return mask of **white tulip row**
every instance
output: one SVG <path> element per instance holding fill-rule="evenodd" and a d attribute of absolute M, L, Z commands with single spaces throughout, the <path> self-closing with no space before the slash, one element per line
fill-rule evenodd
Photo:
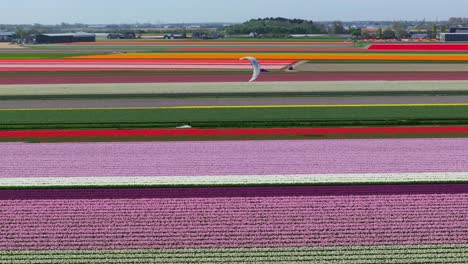
<path fill-rule="evenodd" d="M 221 83 L 157 83 L 143 84 L 139 83 L 123 84 L 80 84 L 54 84 L 40 85 L 36 84 L 30 85 L 3 85 L 0 91 L 0 95 L 4 96 L 11 95 L 59 95 L 84 94 L 165 94 L 196 93 L 255 93 L 268 91 L 273 93 L 294 92 L 340 92 L 393 91 L 402 91 L 406 92 L 411 91 L 436 91 L 451 90 L 464 91 L 468 90 L 468 81 L 368 81 L 364 82 L 360 81 L 315 81 L 313 82 L 290 82 L 286 85 L 282 82 L 267 82 L 249 83 L 245 82 Z"/>
<path fill-rule="evenodd" d="M 408 184 L 415 183 L 468 183 L 468 172 L 442 172 L 438 173 L 383 173 L 361 174 L 305 174 L 283 175 L 234 175 L 212 176 L 165 176 L 143 177 L 45 177 L 31 178 L 27 177 L 19 178 L 0 178 L 0 188 L 5 188 L 46 187 L 55 187 L 118 186 L 128 187 L 135 186 L 218 186 L 241 185 L 321 185 L 348 184 L 377 184 L 404 183 Z"/>

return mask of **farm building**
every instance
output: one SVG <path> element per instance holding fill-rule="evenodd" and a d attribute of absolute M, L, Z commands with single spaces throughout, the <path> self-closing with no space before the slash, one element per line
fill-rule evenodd
<path fill-rule="evenodd" d="M 441 33 L 440 36 L 440 40 L 443 42 L 468 42 L 468 33 Z"/>
<path fill-rule="evenodd" d="M 112 33 L 108 34 L 107 38 L 110 39 L 135 39 L 139 37 L 133 32 L 127 32 L 125 33 Z"/>
<path fill-rule="evenodd" d="M 12 32 L 0 32 L 0 42 L 9 42 L 13 40 L 15 37 L 16 39 L 16 33 Z"/>
<path fill-rule="evenodd" d="M 96 40 L 96 36 L 95 34 L 83 33 L 59 33 L 55 34 L 42 34 L 36 35 L 35 39 L 35 43 L 38 44 L 48 44 L 59 43 L 80 42 L 95 42 Z"/>
<path fill-rule="evenodd" d="M 410 32 L 409 35 L 410 33 L 410 38 L 413 39 L 426 39 L 430 36 L 426 33 L 422 32 Z"/>
<path fill-rule="evenodd" d="M 448 31 L 451 33 L 441 33 L 440 36 L 440 40 L 444 42 L 467 42 L 468 40 L 468 27 L 453 27 Z"/>
<path fill-rule="evenodd" d="M 162 38 L 167 39 L 183 39 L 187 38 L 186 34 L 167 34 Z"/>

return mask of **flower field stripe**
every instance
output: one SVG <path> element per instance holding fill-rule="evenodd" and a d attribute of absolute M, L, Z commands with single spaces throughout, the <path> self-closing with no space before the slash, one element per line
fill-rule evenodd
<path fill-rule="evenodd" d="M 344 140 L 296 140 L 218 141 L 143 142 L 85 143 L 45 143 L 39 144 L 17 143 L 0 143 L 0 178 L 96 177 L 193 176 L 252 175 L 338 174 L 403 173 L 468 172 L 468 138 L 436 138 L 434 139 L 366 139 Z"/>
<path fill-rule="evenodd" d="M 254 83 L 238 82 L 165 83 L 139 83 L 85 84 L 53 84 L 39 85 L 35 84 L 1 85 L 0 96 L 11 96 L 38 95 L 49 96 L 58 95 L 62 96 L 67 95 L 111 95 L 120 94 L 133 95 L 188 94 L 192 95 L 201 94 L 220 94 L 227 93 L 232 94 L 247 95 L 253 93 L 323 93 L 342 92 L 346 93 L 363 92 L 414 92 L 418 93 L 425 92 L 432 92 L 443 93 L 447 91 L 468 91 L 468 81 L 306 81 L 283 83 L 285 82 L 258 82 Z"/>
<path fill-rule="evenodd" d="M 35 71 L 76 70 L 76 71 L 85 70 L 116 70 L 171 69 L 239 69 L 250 70 L 251 66 L 249 62 L 234 60 L 140 60 L 73 60 L 34 60 L 28 59 L 24 60 L 19 59 L 15 60 L 0 60 L 0 72 L 7 72 L 24 71 L 28 70 Z M 297 61 L 292 60 L 259 60 L 263 68 L 273 70 L 277 70 L 282 69 Z"/>
<path fill-rule="evenodd" d="M 440 173 L 385 173 L 363 174 L 326 174 L 282 175 L 233 175 L 211 176 L 164 176 L 142 177 L 52 177 L 0 178 L 0 189 L 41 188 L 68 188 L 117 187 L 121 188 L 136 187 L 163 187 L 218 186 L 255 186 L 276 185 L 280 186 L 295 185 L 341 185 L 364 184 L 406 184 L 429 183 L 435 184 L 448 183 L 468 183 L 468 172 L 451 173 L 449 172 L 442 172 Z"/>
<path fill-rule="evenodd" d="M 468 51 L 468 44 L 373 44 L 368 47 L 368 50 L 383 50 L 388 51 L 388 50 L 392 51 L 399 50 L 412 50 L 435 51 Z"/>
<path fill-rule="evenodd" d="M 139 41 L 117 41 L 119 42 L 111 41 L 101 41 L 92 43 L 92 45 L 144 45 L 150 44 L 175 45 L 205 45 L 209 44 L 218 45 L 236 45 L 234 46 L 243 45 L 260 45 L 264 44 L 269 45 L 309 45 L 313 46 L 318 45 L 325 45 L 329 44 L 336 45 L 353 45 L 353 42 L 346 42 L 338 41 L 340 42 L 328 41 Z M 90 42 L 73 42 L 66 45 L 90 45 Z"/>
<path fill-rule="evenodd" d="M 182 137 L 205 136 L 247 136 L 302 135 L 335 135 L 370 134 L 463 134 L 468 133 L 468 127 L 458 126 L 460 127 L 444 127 L 363 127 L 341 128 L 269 128 L 247 129 L 130 129 L 122 129 L 79 130 L 30 130 L 8 131 L 0 131 L 0 138 L 9 139 L 20 138 L 56 138 L 91 137 Z"/>
<path fill-rule="evenodd" d="M 262 60 L 315 60 L 344 61 L 348 60 L 357 61 L 468 61 L 468 55 L 464 54 L 448 54 L 394 53 L 278 53 L 256 52 L 251 52 L 250 55 Z M 91 55 L 76 56 L 68 57 L 68 59 L 214 59 L 220 59 L 224 60 L 231 59 L 237 59 L 245 55 L 245 53 L 186 53 L 173 53 L 168 52 L 164 53 L 137 53 L 115 54 Z"/>
<path fill-rule="evenodd" d="M 143 65 L 136 64 L 132 65 L 65 65 L 61 66 L 41 65 L 16 65 L 12 68 L 11 65 L 0 65 L 0 72 L 36 71 L 51 72 L 69 70 L 78 71 L 85 70 L 92 71 L 125 70 L 163 70 L 174 69 L 172 70 L 182 69 L 195 70 L 200 69 L 223 70 L 251 70 L 251 66 L 249 65 L 214 64 L 191 64 L 183 65 L 185 64 L 167 65 L 163 64 L 159 65 Z M 262 68 L 268 70 L 280 70 L 288 66 L 288 64 L 278 65 L 277 64 L 271 65 L 267 64 L 262 66 Z"/>
<path fill-rule="evenodd" d="M 86 65 L 91 64 L 104 65 L 108 64 L 112 65 L 117 63 L 126 64 L 141 64 L 145 65 L 158 64 L 166 64 L 170 65 L 175 64 L 223 64 L 246 65 L 250 65 L 250 62 L 246 61 L 232 60 L 234 59 L 224 60 L 185 60 L 181 59 L 167 60 L 168 59 L 162 60 L 133 59 L 111 60 L 106 60 L 98 59 L 94 60 L 86 59 L 22 59 L 0 59 L 0 64 L 8 64 L 12 65 L 21 64 L 29 64 L 33 65 L 38 64 L 62 65 L 77 64 L 84 64 Z M 288 64 L 295 63 L 295 60 L 260 60 L 259 62 L 263 64 Z"/>
<path fill-rule="evenodd" d="M 468 224 L 468 185 L 420 185 L 280 187 L 221 188 L 108 189 L 66 190 L 0 190 L 0 206 L 3 216 L 0 220 L 0 251 L 23 250 L 86 250 L 220 248 L 259 248 L 414 245 L 468 244 L 468 236 L 466 228 Z"/>
<path fill-rule="evenodd" d="M 369 50 L 360 48 L 348 47 L 328 47 L 326 48 L 318 46 L 306 47 L 308 46 L 294 47 L 271 47 L 245 46 L 241 47 L 231 46 L 226 46 L 222 47 L 171 47 L 165 51 L 170 52 L 369 52 Z"/>
<path fill-rule="evenodd" d="M 430 104 L 427 103 L 423 104 L 344 104 L 316 105 L 241 105 L 243 106 L 236 105 L 216 106 L 212 106 L 208 105 L 204 106 L 199 105 L 193 106 L 170 106 L 148 107 L 119 107 L 97 108 L 26 108 L 4 109 L 0 109 L 0 111 L 34 111 L 38 110 L 45 111 L 54 111 L 58 110 L 62 111 L 85 110 L 105 110 L 109 109 L 124 110 L 142 110 L 149 109 L 147 110 L 156 109 L 167 110 L 174 109 L 252 109 L 259 108 L 257 109 L 268 108 L 346 108 L 369 107 L 436 107 L 459 106 L 468 106 L 468 103 L 438 103 Z"/>
<path fill-rule="evenodd" d="M 0 190 L 0 201 L 44 200 L 79 200 L 94 199 L 98 200 L 133 199 L 161 199 L 194 198 L 265 197 L 300 197 L 313 196 L 318 197 L 339 196 L 369 196 L 392 195 L 447 195 L 466 194 L 468 184 L 397 184 L 393 185 L 354 185 L 296 186 L 258 186 L 236 187 L 224 187 L 162 188 L 89 188 L 57 189 L 53 188 L 45 189 Z"/>
<path fill-rule="evenodd" d="M 338 247 L 300 247 L 278 248 L 238 248 L 225 249 L 221 248 L 211 249 L 146 249 L 124 250 L 51 250 L 29 251 L 0 251 L 0 262 L 6 262 L 12 264 L 35 263 L 43 262 L 78 263 L 175 263 L 258 263 L 276 262 L 287 263 L 305 262 L 312 263 L 348 263 L 352 262 L 367 263 L 400 263 L 405 264 L 410 262 L 439 263 L 453 263 L 468 258 L 468 244 L 452 244 L 450 245 L 410 245 L 388 246 L 360 246 Z"/>
<path fill-rule="evenodd" d="M 92 85 L 109 83 L 116 84 L 129 83 L 134 84 L 149 83 L 153 84 L 162 83 L 168 84 L 173 83 L 214 83 L 219 82 L 228 83 L 245 82 L 247 73 L 243 71 L 239 72 L 221 73 L 222 72 L 211 73 L 194 70 L 179 72 L 175 74 L 168 71 L 163 71 L 153 74 L 143 73 L 138 69 L 110 69 L 104 73 L 98 75 L 90 74 L 85 78 L 81 76 L 67 73 L 74 71 L 80 72 L 82 74 L 99 70 L 90 68 L 86 69 L 60 68 L 55 68 L 53 73 L 48 69 L 17 69 L 16 67 L 15 71 L 20 72 L 29 72 L 22 76 L 6 76 L 0 77 L 0 85 L 16 85 L 35 84 L 44 89 L 45 84 L 51 85 L 54 84 L 85 84 Z M 442 89 L 450 89 L 450 81 L 457 81 L 468 80 L 468 74 L 464 72 L 453 71 L 451 72 L 382 72 L 313 72 L 291 73 L 285 74 L 281 72 L 271 72 L 267 74 L 262 74 L 257 82 L 289 82 L 287 86 L 289 88 L 296 82 L 302 82 L 309 81 L 314 82 L 357 81 L 367 82 L 372 81 L 420 81 L 427 80 L 439 81 L 446 80 L 447 83 L 441 84 Z M 33 72 L 43 72 L 38 76 L 30 75 Z M 56 77 L 61 74 L 60 78 Z"/>

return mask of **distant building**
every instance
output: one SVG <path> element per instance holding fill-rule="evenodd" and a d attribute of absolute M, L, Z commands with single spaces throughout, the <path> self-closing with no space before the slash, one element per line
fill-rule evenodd
<path fill-rule="evenodd" d="M 441 33 L 440 36 L 440 40 L 443 42 L 468 42 L 468 33 Z"/>
<path fill-rule="evenodd" d="M 0 32 L 0 42 L 9 42 L 16 38 L 16 33 L 12 32 Z"/>
<path fill-rule="evenodd" d="M 95 34 L 83 33 L 56 33 L 52 34 L 42 34 L 36 35 L 35 39 L 35 43 L 38 44 L 48 44 L 61 43 L 82 42 L 95 42 L 96 40 L 96 36 Z"/>
<path fill-rule="evenodd" d="M 258 33 L 254 32 L 250 32 L 249 37 L 254 38 L 258 37 Z"/>
<path fill-rule="evenodd" d="M 183 33 L 184 34 L 167 34 L 162 38 L 167 39 L 183 39 L 187 38 L 187 35 Z"/>
<path fill-rule="evenodd" d="M 224 38 L 224 35 L 221 34 L 217 32 L 206 33 L 200 32 L 195 32 L 192 34 L 192 38 L 195 39 L 202 39 L 206 40 L 211 39 L 219 39 Z"/>
<path fill-rule="evenodd" d="M 468 27 L 451 27 L 449 31 L 451 33 L 468 33 Z"/>
<path fill-rule="evenodd" d="M 377 34 L 379 30 L 378 28 L 361 28 L 361 31 L 362 33 L 366 33 L 372 35 Z"/>
<path fill-rule="evenodd" d="M 137 37 L 137 35 L 133 32 L 128 32 L 124 33 L 111 33 L 106 37 L 109 39 L 136 39 Z"/>
<path fill-rule="evenodd" d="M 427 39 L 429 37 L 428 33 L 416 32 L 410 32 L 410 35 L 411 39 Z"/>
<path fill-rule="evenodd" d="M 368 37 L 372 38 L 376 38 L 378 35 L 379 29 L 377 28 L 372 28 L 368 27 L 366 28 L 361 28 L 361 33 L 364 38 Z"/>

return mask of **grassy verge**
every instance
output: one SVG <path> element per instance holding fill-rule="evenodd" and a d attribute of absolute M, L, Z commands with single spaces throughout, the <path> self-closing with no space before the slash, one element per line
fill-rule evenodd
<path fill-rule="evenodd" d="M 32 263 L 160 263 L 264 263 L 360 263 L 463 263 L 467 256 L 468 244 L 441 244 L 439 245 L 413 245 L 357 246 L 310 247 L 266 248 L 228 248 L 172 249 L 143 249 L 121 250 L 32 250 L 0 251 L 0 261 L 13 264 Z"/>
<path fill-rule="evenodd" d="M 377 125 L 381 126 L 394 125 L 453 125 L 468 124 L 468 106 L 367 106 L 345 107 L 335 106 L 331 107 L 304 107 L 290 108 L 286 107 L 272 108 L 267 107 L 237 108 L 194 108 L 182 109 L 178 108 L 138 109 L 79 109 L 65 110 L 61 109 L 47 110 L 0 110 L 0 129 L 40 129 L 63 128 L 126 128 L 149 127 L 174 127 L 181 124 L 189 123 L 193 126 L 202 128 L 215 127 L 309 127 L 336 126 L 370 126 Z"/>

